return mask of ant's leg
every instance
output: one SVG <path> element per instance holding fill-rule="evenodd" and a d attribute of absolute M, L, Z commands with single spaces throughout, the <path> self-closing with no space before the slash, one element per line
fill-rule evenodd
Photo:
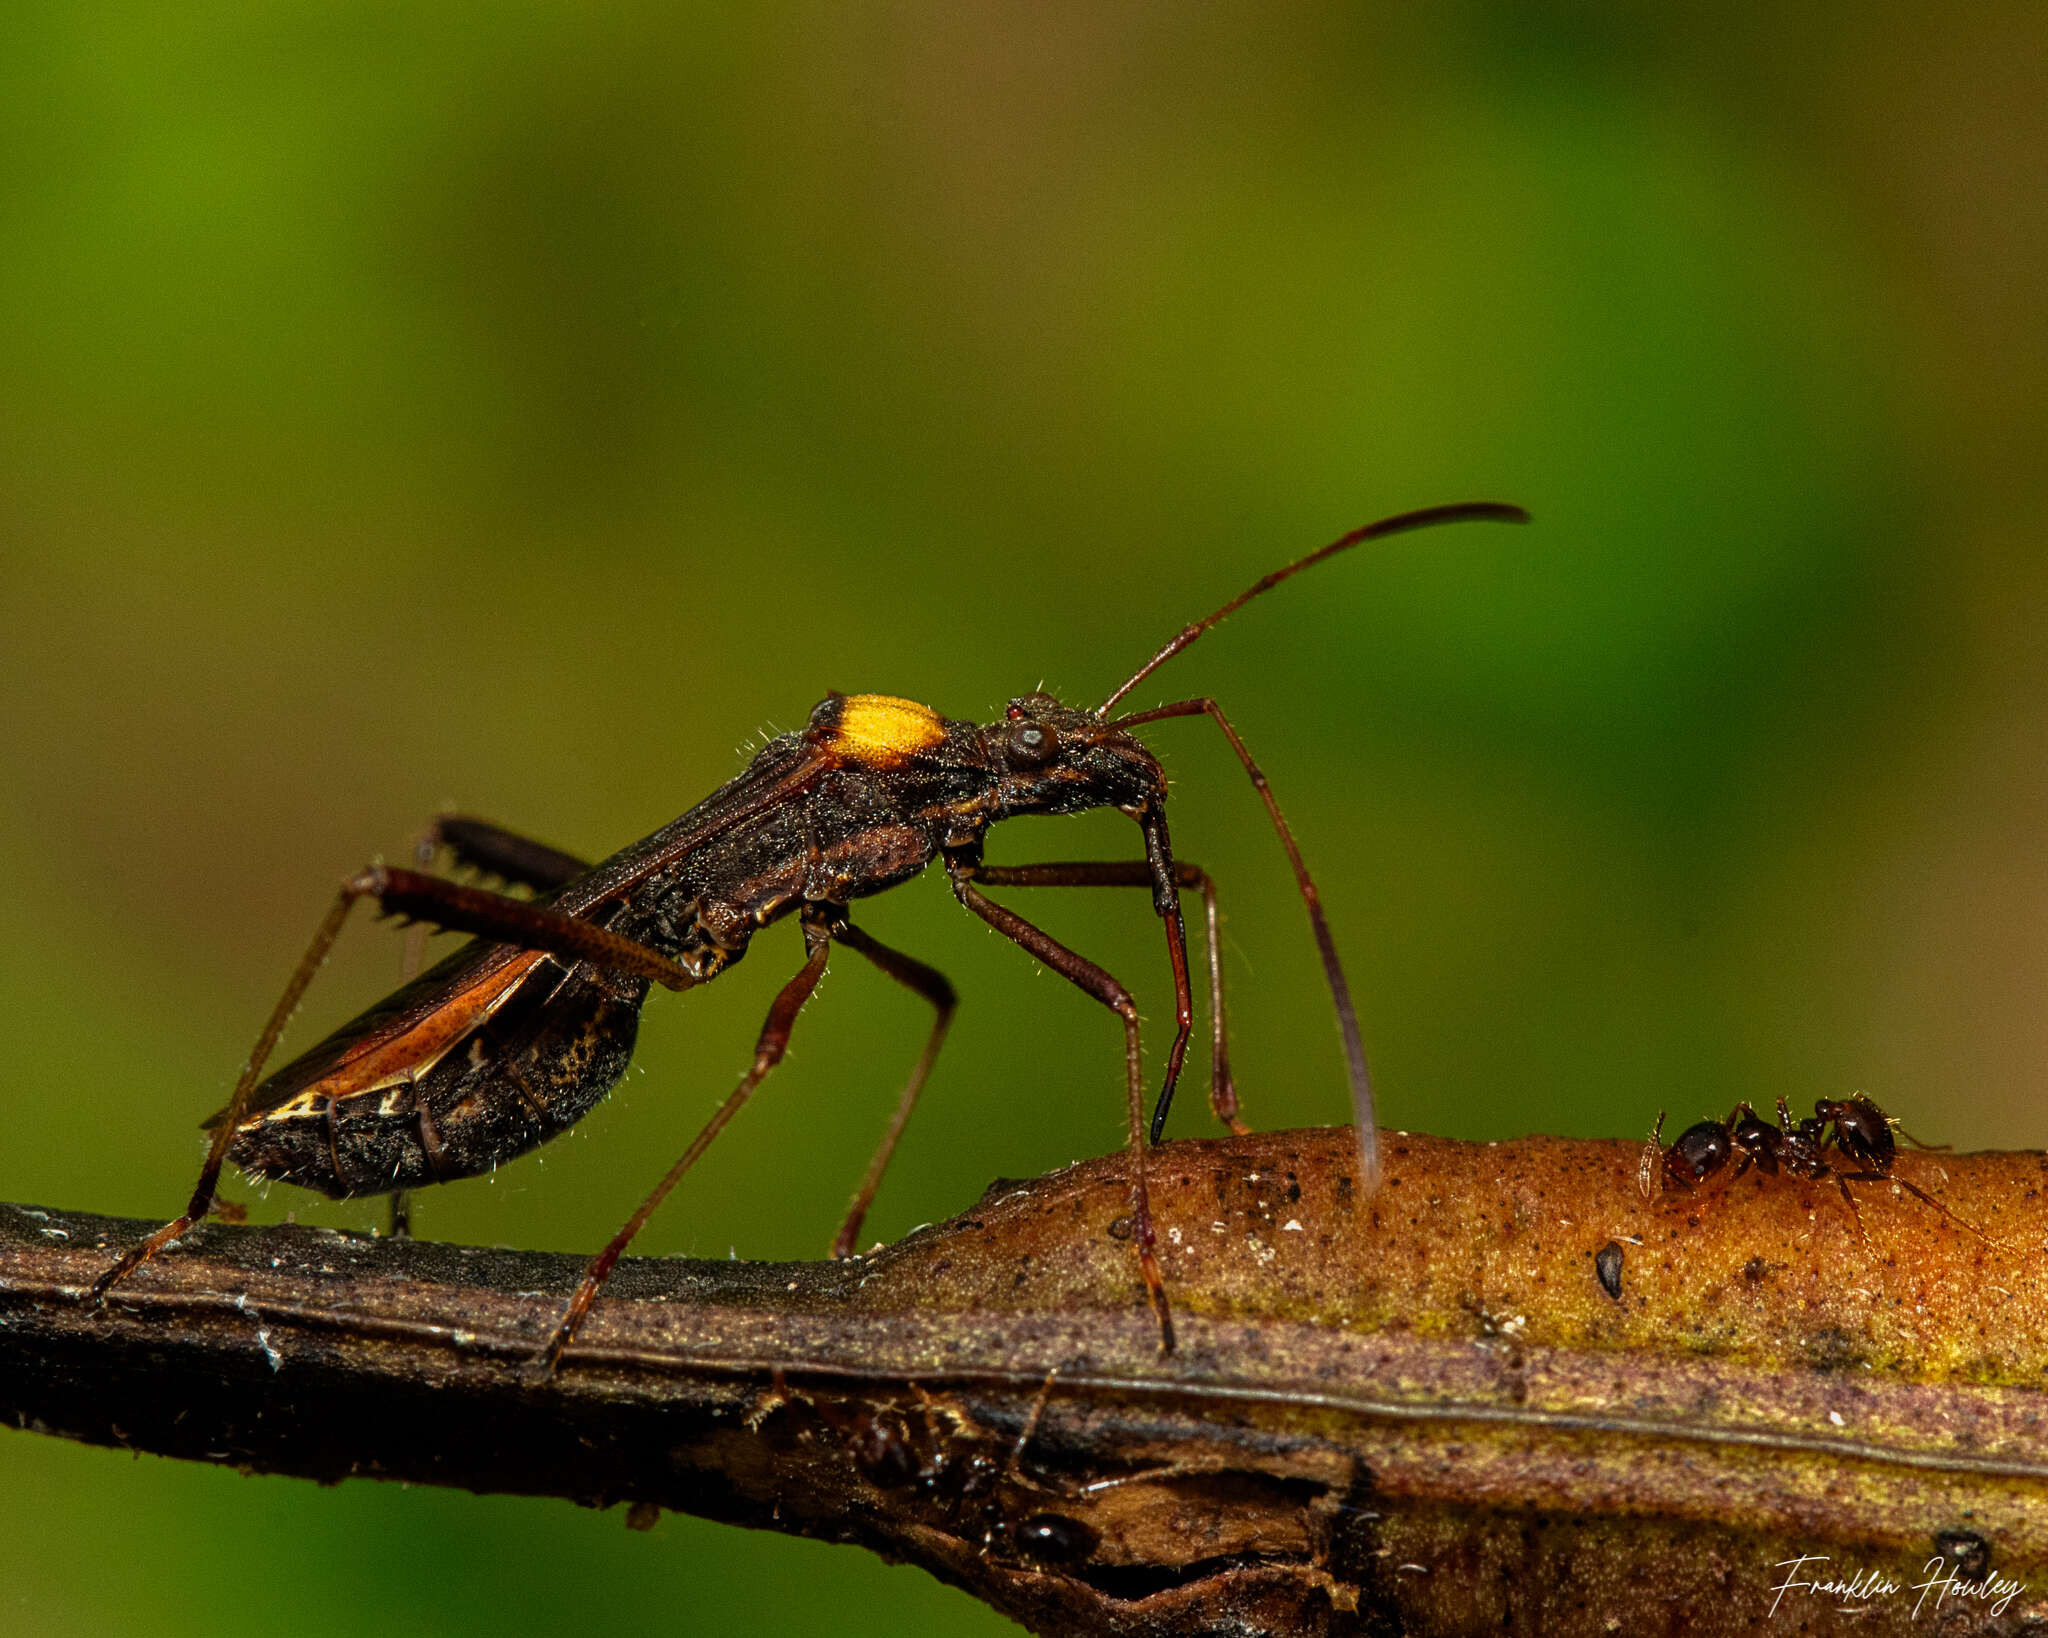
<path fill-rule="evenodd" d="M 1867 1171 L 1848 1174 L 1838 1174 L 1838 1181 L 1843 1182 L 1843 1193 L 1847 1195 L 1846 1181 L 1859 1181 L 1888 1183 L 1908 1192 L 1944 1217 L 1989 1246 L 1997 1247 L 2004 1243 L 1993 1238 L 1916 1185 L 1892 1174 Z"/>
<path fill-rule="evenodd" d="M 936 1058 L 956 1006 L 956 994 L 950 982 L 936 970 L 876 940 L 846 921 L 834 925 L 831 937 L 862 954 L 886 974 L 925 998 L 935 1009 L 936 1017 L 926 1044 L 905 1085 L 897 1107 L 832 1245 L 832 1257 L 843 1258 L 853 1253 L 861 1225 Z"/>
<path fill-rule="evenodd" d="M 1848 1185 L 1850 1180 L 1869 1181 L 1881 1180 L 1877 1174 L 1864 1173 L 1846 1174 L 1837 1173 L 1835 1177 L 1842 1196 L 1851 1213 L 1860 1244 L 1868 1246 L 1868 1237 L 1862 1221 L 1859 1207 Z"/>
<path fill-rule="evenodd" d="M 541 1370 L 552 1373 L 622 1253 L 668 1194 L 735 1115 L 759 1083 L 783 1058 L 795 1019 L 821 979 L 830 953 L 831 930 L 822 918 L 803 922 L 808 959 L 773 1001 L 758 1039 L 753 1063 L 736 1087 L 608 1245 L 593 1259 L 539 1359 Z"/>
<path fill-rule="evenodd" d="M 1138 1252 L 1141 1276 L 1160 1327 L 1162 1353 L 1172 1353 L 1175 1343 L 1171 1314 L 1158 1264 L 1145 1169 L 1146 1138 L 1144 1084 L 1137 1008 L 1129 993 L 1112 975 L 1070 950 L 1014 912 L 988 899 L 974 887 L 972 862 L 949 858 L 947 862 L 953 890 L 960 903 L 1043 963 L 1120 1016 L 1125 1033 L 1129 1128 L 1130 1186 L 1132 1240 Z"/>
<path fill-rule="evenodd" d="M 536 891 L 550 891 L 589 871 L 588 862 L 483 820 L 445 812 L 435 818 L 414 843 L 414 863 L 421 872 L 431 872 L 444 847 L 457 863 Z M 415 978 L 423 967 L 429 927 L 422 921 L 407 930 L 401 965 L 401 986 Z M 411 1238 L 411 1190 L 400 1189 L 390 1195 L 389 1238 Z"/>
<path fill-rule="evenodd" d="M 1354 1006 L 1318 892 L 1266 778 L 1235 729 L 1213 698 L 1203 697 L 1169 704 L 1117 719 L 1112 726 L 1126 729 L 1154 721 L 1201 715 L 1209 716 L 1222 732 L 1259 793 L 1290 862 L 1311 921 L 1344 1044 L 1360 1150 L 1361 1184 L 1368 1197 L 1377 1191 L 1381 1174 L 1377 1130 L 1369 1071 Z"/>
<path fill-rule="evenodd" d="M 561 912 L 410 870 L 373 865 L 345 882 L 259 1036 L 226 1107 L 216 1121 L 207 1156 L 187 1210 L 124 1254 L 91 1288 L 89 1300 L 99 1301 L 109 1288 L 202 1220 L 213 1202 L 229 1144 L 272 1051 L 359 899 L 374 898 L 382 911 L 576 960 L 680 990 L 699 982 L 688 970 L 647 947 Z"/>
<path fill-rule="evenodd" d="M 1035 1489 L 1047 1488 L 1029 1479 L 1023 1472 L 1022 1465 L 1024 1453 L 1041 1420 L 1054 1388 L 1060 1369 L 1057 1364 L 1048 1369 L 1045 1379 L 1033 1400 L 1005 1467 L 1005 1476 L 1013 1482 Z"/>
<path fill-rule="evenodd" d="M 1212 878 L 1198 866 L 1183 860 L 1175 860 L 1175 881 L 1179 887 L 1197 889 L 1203 894 L 1212 1022 L 1212 1073 L 1210 1100 L 1217 1118 L 1233 1132 L 1243 1135 L 1251 1130 L 1238 1119 L 1239 1106 L 1228 1061 L 1217 890 Z M 1006 867 L 979 866 L 974 879 L 988 886 L 1153 886 L 1154 879 L 1147 861 L 1054 863 Z M 1151 1138 L 1158 1142 L 1157 1122 Z"/>

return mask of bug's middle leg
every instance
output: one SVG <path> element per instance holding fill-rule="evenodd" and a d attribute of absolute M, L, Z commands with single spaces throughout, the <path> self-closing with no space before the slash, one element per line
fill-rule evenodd
<path fill-rule="evenodd" d="M 960 903 L 1048 967 L 1118 1014 L 1125 1032 L 1128 1103 L 1131 1220 L 1132 1240 L 1138 1252 L 1142 1280 L 1159 1324 L 1162 1354 L 1174 1352 L 1175 1337 L 1171 1313 L 1158 1263 L 1146 1174 L 1145 1092 L 1137 1008 L 1127 989 L 1105 970 L 1072 951 L 1015 912 L 987 898 L 975 887 L 976 863 L 970 859 L 949 857 L 947 865 L 951 886 Z"/>
<path fill-rule="evenodd" d="M 956 994 L 950 982 L 935 969 L 877 941 L 850 923 L 842 920 L 832 926 L 832 937 L 867 957 L 882 971 L 922 996 L 935 1007 L 936 1017 L 926 1044 L 905 1085 L 898 1104 L 832 1246 L 832 1257 L 843 1258 L 853 1253 L 864 1218 L 936 1058 L 956 1007 Z"/>
<path fill-rule="evenodd" d="M 1201 867 L 1185 860 L 1173 862 L 1176 886 L 1199 890 L 1203 896 L 1211 1020 L 1212 1067 L 1210 1101 L 1217 1118 L 1233 1132 L 1243 1136 L 1252 1130 L 1239 1119 L 1239 1106 L 1228 1058 L 1217 889 L 1213 880 Z M 1001 867 L 981 866 L 974 879 L 988 886 L 1108 886 L 1153 887 L 1154 879 L 1148 861 L 1077 861 Z M 1155 1116 L 1151 1137 L 1156 1144 L 1160 1138 L 1163 1118 Z"/>
<path fill-rule="evenodd" d="M 824 972 L 831 947 L 832 923 L 822 914 L 806 914 L 803 925 L 808 957 L 800 970 L 775 997 L 759 1036 L 752 1065 L 731 1093 L 608 1245 L 593 1259 L 537 1363 L 551 1373 L 586 1316 L 617 1261 L 660 1204 L 735 1115 L 751 1093 L 784 1056 L 795 1019 L 816 988 Z"/>

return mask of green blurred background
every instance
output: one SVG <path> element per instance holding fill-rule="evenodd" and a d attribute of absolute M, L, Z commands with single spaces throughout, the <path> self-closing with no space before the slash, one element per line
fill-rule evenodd
<path fill-rule="evenodd" d="M 1165 635 L 1277 563 L 1383 512 L 1478 496 L 1526 503 L 1539 525 L 1416 535 L 1328 567 L 1245 612 L 1140 694 L 1217 693 L 1269 771 L 1324 886 L 1392 1123 L 1469 1137 L 1642 1134 L 1656 1112 L 1867 1090 L 1924 1135 L 1972 1147 L 2048 1141 L 2048 872 L 2042 438 L 2048 369 L 2048 16 L 2038 7 L 1499 5 L 694 7 L 674 4 L 79 6 L 15 0 L 0 11 L 0 1072 L 0 1197 L 156 1217 L 184 1199 L 199 1136 L 338 878 L 451 803 L 596 856 L 667 821 L 832 687 L 906 694 L 972 717 L 1039 683 L 1092 704 Z M 1002 1629 L 963 1597 L 853 1552 L 668 1519 L 649 1537 L 567 1504 L 248 1478 L 11 1435 L 0 1439 L 0 1626 L 19 1634 L 736 1632 L 927 1633 Z M 986 1183 L 1114 1148 L 1121 1116 L 1114 1022 L 965 916 L 931 878 L 871 904 L 865 925 L 950 972 L 964 996 L 956 1032 L 871 1223 L 886 1237 L 967 1205 Z M 821 1253 L 926 1027 L 919 1002 L 843 958 L 782 1070 L 640 1242 L 646 1252 L 785 1257 Z M 784 928 L 711 991 L 651 1004 L 636 1072 L 609 1104 L 542 1155 L 420 1201 L 427 1235 L 587 1251 L 602 1242 L 731 1084 L 798 941 Z M 1174 723 L 1153 734 L 1177 782 L 1175 839 L 1224 884 L 1241 1088 L 1261 1126 L 1342 1119 L 1341 1062 L 1299 902 L 1252 794 L 1212 730 Z M 1032 914 L 1167 1005 L 1156 927 L 1140 895 L 1034 895 Z M 400 941 L 362 925 L 314 993 L 299 1043 L 390 986 Z M 997 832 L 994 859 L 1129 855 L 1130 826 L 1103 816 Z M 367 1228 L 382 1214 L 276 1190 L 258 1212 Z M 1174 1130 L 1209 1131 L 1197 1079 Z"/>

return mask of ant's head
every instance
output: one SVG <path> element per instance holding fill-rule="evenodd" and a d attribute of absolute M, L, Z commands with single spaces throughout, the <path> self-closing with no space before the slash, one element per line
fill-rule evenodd
<path fill-rule="evenodd" d="M 1887 1172 L 1896 1154 L 1896 1143 L 1889 1120 L 1870 1099 L 1859 1096 L 1844 1100 L 1816 1100 L 1816 1119 L 1822 1123 L 1833 1122 L 1836 1130 L 1835 1143 L 1844 1155 L 1867 1170 Z"/>
<path fill-rule="evenodd" d="M 1158 808 L 1166 795 L 1165 775 L 1153 755 L 1135 736 L 1085 711 L 1066 706 L 1048 694 L 1034 693 L 1011 700 L 1001 719 L 979 730 L 984 757 L 997 777 L 1000 804 L 1006 816 L 1021 813 L 1063 815 L 1109 805 L 1135 815 Z"/>

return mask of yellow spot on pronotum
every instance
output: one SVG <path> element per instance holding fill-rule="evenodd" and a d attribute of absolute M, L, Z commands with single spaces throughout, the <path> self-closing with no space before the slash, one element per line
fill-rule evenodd
<path fill-rule="evenodd" d="M 844 702 L 833 740 L 834 748 L 852 758 L 871 765 L 895 765 L 920 752 L 936 748 L 946 737 L 942 720 L 933 709 L 913 701 L 882 695 L 850 695 Z"/>

